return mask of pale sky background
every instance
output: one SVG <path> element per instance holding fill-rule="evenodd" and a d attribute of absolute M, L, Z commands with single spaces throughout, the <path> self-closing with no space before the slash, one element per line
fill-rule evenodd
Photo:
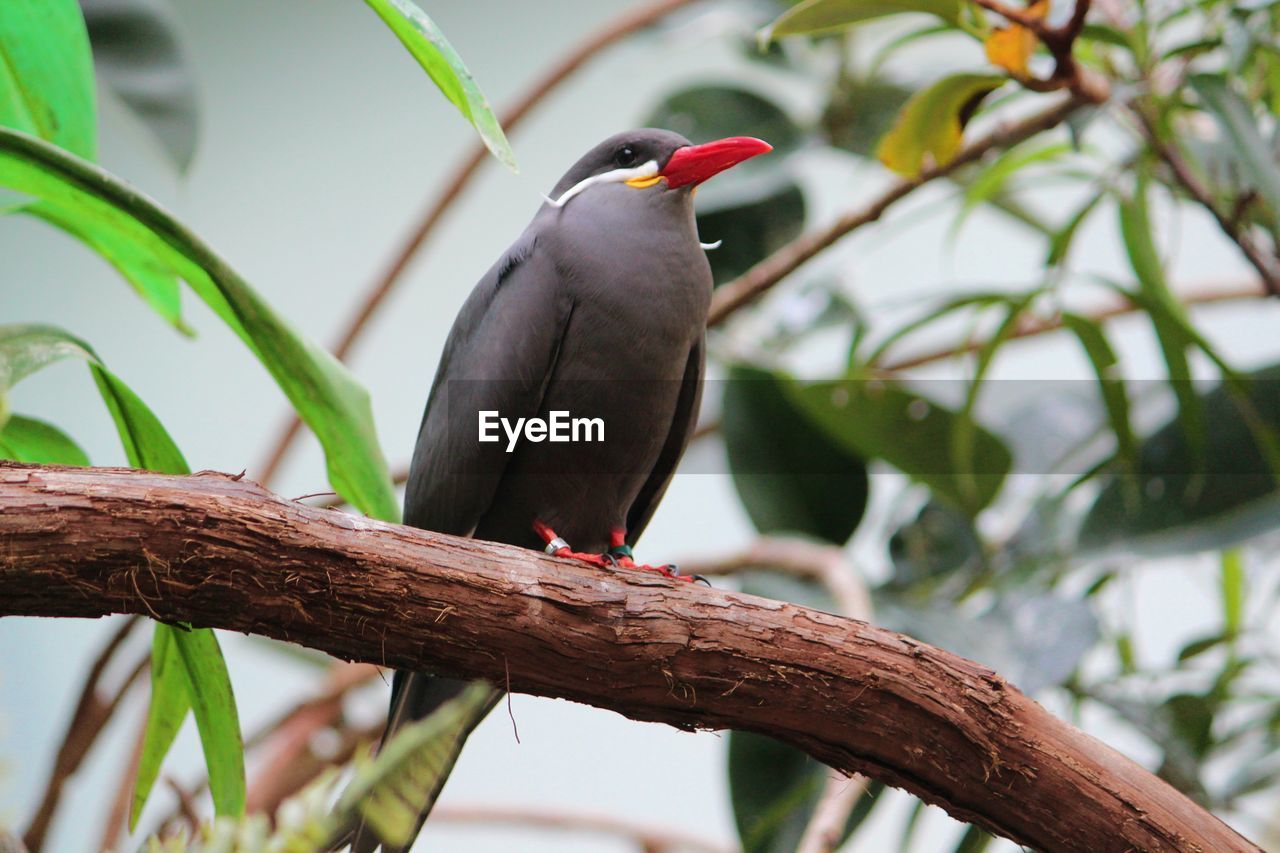
<path fill-rule="evenodd" d="M 417 215 L 473 142 L 473 134 L 369 10 L 355 0 L 182 1 L 176 3 L 196 68 L 202 116 L 199 148 L 189 176 L 176 177 L 150 138 L 108 94 L 101 97 L 101 161 L 176 211 L 307 335 L 327 344 Z M 742 59 L 720 33 L 738 18 L 710 6 L 606 53 L 553 97 L 512 138 L 522 173 L 514 176 L 492 162 L 457 204 L 354 354 L 353 369 L 371 390 L 382 443 L 393 464 L 407 460 L 440 347 L 456 310 L 479 275 L 523 228 L 545 192 L 581 152 L 609 134 L 633 126 L 678 81 L 742 82 L 775 94 L 801 119 L 811 116 L 818 99 L 801 82 Z M 193 469 L 252 470 L 286 413 L 284 398 L 242 345 L 193 297 L 185 299 L 196 342 L 175 336 L 98 258 L 42 224 L 10 216 L 0 226 L 0 322 L 54 322 L 83 337 L 153 407 L 182 447 Z M 728 846 L 736 842 L 724 771 L 725 738 L 715 733 L 688 734 L 570 703 L 517 696 L 512 700 L 522 742 L 516 745 L 506 712 L 495 713 L 473 736 L 441 801 L 447 805 L 497 804 L 614 815 L 656 827 L 672 827 Z M 984 212 L 975 214 L 954 249 L 943 251 L 949 216 L 919 216 L 952 191 L 936 187 L 908 205 L 903 214 L 842 244 L 812 268 L 839 275 L 866 305 L 910 306 L 923 295 L 966 287 L 1029 285 L 1044 253 L 1039 243 Z M 41 789 L 85 669 L 111 622 L 0 620 L 0 823 L 24 827 Z M 568 47 L 634 3 L 562 0 L 552 3 L 447 0 L 426 5 L 496 105 L 505 104 Z M 752 531 L 725 475 L 679 476 L 645 539 L 645 553 L 664 560 L 729 552 L 750 542 Z M 1215 624 L 1213 556 L 1207 555 L 1137 573 L 1122 589 L 1123 600 L 1143 602 L 1137 645 L 1152 660 L 1168 659 L 1184 639 Z M 13 409 L 67 427 L 97 465 L 124 463 L 115 436 L 82 366 L 65 362 L 30 378 L 13 394 Z M 112 725 L 69 791 L 48 850 L 92 848 L 146 700 L 140 690 Z M 302 696 L 315 673 L 245 637 L 222 634 L 245 729 L 250 730 Z M 856 204 L 886 179 L 879 167 L 819 152 L 799 157 L 795 166 L 809 194 L 812 226 Z M 1179 285 L 1246 281 L 1247 267 L 1197 215 L 1161 227 Z M 1218 307 L 1204 314 L 1210 336 L 1243 367 L 1280 357 L 1275 304 Z M 450 850 L 624 850 L 598 838 L 427 826 L 423 845 Z M 1032 379 L 1087 376 L 1075 346 L 1056 340 L 1012 349 L 996 375 Z M 888 563 L 877 531 L 903 511 L 883 487 L 850 553 L 873 578 Z M 325 490 L 318 447 L 307 441 L 275 485 L 286 496 Z M 1079 248 L 1096 268 L 1126 269 L 1112 220 L 1104 214 L 1088 225 Z M 895 795 L 878 809 L 858 849 L 876 850 L 894 844 L 910 801 Z M 1158 376 L 1160 363 L 1145 330 L 1130 322 L 1120 340 L 1129 376 Z M 165 769 L 189 780 L 202 766 L 194 726 L 189 723 Z M 932 809 L 913 850 L 949 849 L 960 829 Z M 974 54 L 917 55 L 921 77 L 980 62 Z M 1073 197 L 1045 189 L 1045 210 L 1059 216 Z M 1142 761 L 1150 748 L 1130 737 L 1113 741 Z M 148 816 L 168 812 L 169 793 L 158 786 Z M 381 686 L 360 698 L 370 714 L 386 700 Z M 1117 736 L 1105 720 L 1089 720 L 1104 737 Z"/>

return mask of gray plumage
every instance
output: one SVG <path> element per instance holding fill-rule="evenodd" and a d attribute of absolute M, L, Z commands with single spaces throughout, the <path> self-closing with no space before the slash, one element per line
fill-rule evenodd
<path fill-rule="evenodd" d="M 638 188 L 615 181 L 592 185 L 560 207 L 544 203 L 520 238 L 482 278 L 459 313 L 444 349 L 416 443 L 405 498 L 405 523 L 425 529 L 542 549 L 533 527 L 535 519 L 549 525 L 578 552 L 607 552 L 611 528 L 626 528 L 629 545 L 640 536 L 665 491 L 696 422 L 704 363 L 704 335 L 712 288 L 711 272 L 696 232 L 691 186 Z M 477 409 L 497 410 L 504 418 L 545 417 L 554 409 L 603 417 L 606 439 L 599 443 L 521 443 L 509 454 L 505 443 L 479 444 Z M 558 198 L 585 178 L 654 159 L 660 167 L 688 140 L 667 131 L 645 130 L 616 135 L 590 151 L 561 179 L 550 197 Z M 465 682 L 402 671 L 395 676 L 387 738 L 406 722 L 422 718 L 459 691 Z M 369 839 L 358 838 L 352 849 L 373 849 Z"/>

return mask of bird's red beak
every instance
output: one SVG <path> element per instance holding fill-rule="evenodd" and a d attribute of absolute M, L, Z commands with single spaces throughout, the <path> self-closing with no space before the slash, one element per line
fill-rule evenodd
<path fill-rule="evenodd" d="M 675 151 L 659 174 L 673 188 L 688 185 L 696 185 L 725 170 L 752 157 L 771 151 L 773 146 L 759 139 L 748 137 L 731 137 L 703 144 L 683 147 Z"/>

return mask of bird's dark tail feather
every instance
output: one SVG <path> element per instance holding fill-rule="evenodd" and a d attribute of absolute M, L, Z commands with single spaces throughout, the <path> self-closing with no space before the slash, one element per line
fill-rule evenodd
<path fill-rule="evenodd" d="M 472 682 L 397 670 L 393 680 L 388 723 L 381 742 L 385 744 L 404 726 L 425 718 L 445 703 L 459 695 Z M 446 767 L 430 800 L 434 804 L 468 736 L 494 706 L 502 694 L 494 689 L 492 700 L 486 704 L 457 732 Z M 352 853 L 371 853 L 378 848 L 380 841 L 362 819 L 350 837 Z M 402 853 L 410 848 L 430 812 L 430 804 L 418 817 L 416 826 L 409 845 L 394 851 L 384 846 L 384 853 Z"/>

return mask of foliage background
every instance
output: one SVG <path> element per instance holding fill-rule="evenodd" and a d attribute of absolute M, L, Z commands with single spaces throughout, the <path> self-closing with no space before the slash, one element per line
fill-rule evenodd
<path fill-rule="evenodd" d="M 313 340 L 331 341 L 362 288 L 399 242 L 409 222 L 473 141 L 472 131 L 443 103 L 381 25 L 357 2 L 203 3 L 174 3 L 196 75 L 201 119 L 198 151 L 188 176 L 177 176 L 124 108 L 100 91 L 100 161 L 173 208 Z M 528 220 L 543 192 L 581 151 L 619 128 L 637 125 L 667 94 L 696 82 L 744 84 L 777 98 L 799 123 L 813 122 L 825 98 L 822 80 L 748 58 L 742 45 L 776 7 L 708 3 L 604 54 L 538 110 L 512 139 L 523 171 L 517 177 L 490 166 L 454 209 L 351 361 L 371 391 L 382 444 L 393 463 L 407 457 L 443 336 L 471 285 Z M 151 404 L 182 446 L 192 469 L 241 470 L 257 463 L 285 408 L 278 390 L 245 348 L 194 298 L 185 300 L 196 343 L 172 334 L 96 257 L 37 222 L 10 216 L 0 229 L 0 321 L 55 321 L 85 338 Z M 514 744 L 510 720 L 499 711 L 477 730 L 441 804 L 502 804 L 615 814 L 732 843 L 736 837 L 724 767 L 726 738 L 635 723 L 590 709 L 518 695 L 513 707 L 522 743 Z M 1001 215 L 979 208 L 949 244 L 956 189 L 942 181 L 917 194 L 884 224 L 864 230 L 802 271 L 760 321 L 740 324 L 725 350 L 751 352 L 779 317 L 804 317 L 812 302 L 795 296 L 804 282 L 836 281 L 876 323 L 898 324 L 953 294 L 1035 286 L 1043 277 L 1044 243 Z M 0 625 L 0 822 L 19 823 L 29 813 L 91 652 L 109 625 L 6 619 Z M 1068 589 L 1074 597 L 1099 570 L 1118 569 L 1122 577 L 1094 602 L 1106 639 L 1085 662 L 1086 670 L 1102 675 L 1115 667 L 1114 639 L 1126 635 L 1141 668 L 1169 668 L 1188 641 L 1221 631 L 1218 552 L 1189 555 L 1106 558 Z M 480 1 L 426 6 L 464 56 L 494 104 L 508 103 L 533 73 L 630 4 L 560 1 L 552 5 Z M 755 533 L 727 475 L 692 473 L 679 476 L 645 540 L 645 553 L 664 559 L 716 555 L 748 545 Z M 1154 222 L 1177 288 L 1237 288 L 1255 277 L 1204 213 L 1157 198 Z M 59 364 L 17 388 L 12 407 L 66 426 L 98 465 L 125 462 L 82 368 Z M 222 638 L 246 731 L 288 706 L 314 682 L 317 672 L 243 637 Z M 91 847 L 146 696 L 134 695 L 79 778 L 51 841 L 51 850 Z M 804 190 L 810 228 L 855 205 L 890 179 L 878 163 L 814 146 L 787 164 Z M 1228 359 L 1242 369 L 1280 360 L 1279 308 L 1255 299 L 1197 312 L 1197 324 Z M 923 498 L 897 475 L 876 469 L 870 509 L 850 547 L 854 563 L 874 582 L 893 577 L 887 538 L 914 515 Z M 993 379 L 1066 380 L 1061 387 L 1087 393 L 1091 372 L 1076 343 L 1062 336 L 1015 344 L 994 364 Z M 1275 660 L 1273 535 L 1245 548 L 1253 658 Z M 908 88 L 985 63 L 972 44 L 928 43 L 904 50 L 891 69 Z M 1133 279 L 1113 209 L 1086 222 L 1075 250 L 1093 272 Z M 445 847 L 573 849 L 573 839 L 429 826 L 423 838 Z M 1155 380 L 1165 372 L 1147 322 L 1135 316 L 1114 325 L 1125 377 Z M 1150 766 L 1160 764 L 1161 751 L 1111 711 L 1087 704 L 1083 725 Z M 869 850 L 895 847 L 912 804 L 908 797 L 888 793 L 859 837 Z M 311 441 L 291 457 L 276 486 L 283 495 L 326 490 L 319 447 Z M 801 376 L 827 376 L 842 363 L 844 341 L 820 333 L 790 356 Z M 1054 222 L 1079 202 L 1079 187 L 1045 178 L 1020 196 Z M 962 829 L 932 809 L 916 834 L 916 850 L 950 848 Z M 1274 788 L 1229 815 L 1247 833 L 1259 833 L 1276 801 Z M 170 761 L 190 779 L 202 769 L 198 740 L 189 726 Z M 946 619 L 966 623 L 978 608 L 949 605 L 949 591 L 925 587 L 919 595 L 943 602 Z M 1018 514 L 984 515 L 981 531 L 995 541 L 1012 533 Z M 968 329 L 956 322 L 923 332 L 920 341 L 946 346 Z M 715 442 L 695 449 L 689 471 L 720 468 Z M 358 697 L 352 714 L 374 718 L 385 699 L 379 689 Z M 1152 707 L 1176 689 L 1164 673 L 1143 690 Z M 1107 152 L 1124 150 L 1124 136 L 1105 129 L 1089 140 Z M 953 362 L 929 368 L 927 375 L 956 380 L 969 372 Z M 1073 711 L 1065 691 L 1041 696 L 1058 713 Z M 1226 777 L 1238 760 L 1207 769 L 1210 778 Z M 1258 703 L 1275 702 L 1274 690 L 1259 689 Z M 1009 487 L 1038 488 L 1018 477 Z M 603 849 L 595 838 L 578 849 Z"/>

